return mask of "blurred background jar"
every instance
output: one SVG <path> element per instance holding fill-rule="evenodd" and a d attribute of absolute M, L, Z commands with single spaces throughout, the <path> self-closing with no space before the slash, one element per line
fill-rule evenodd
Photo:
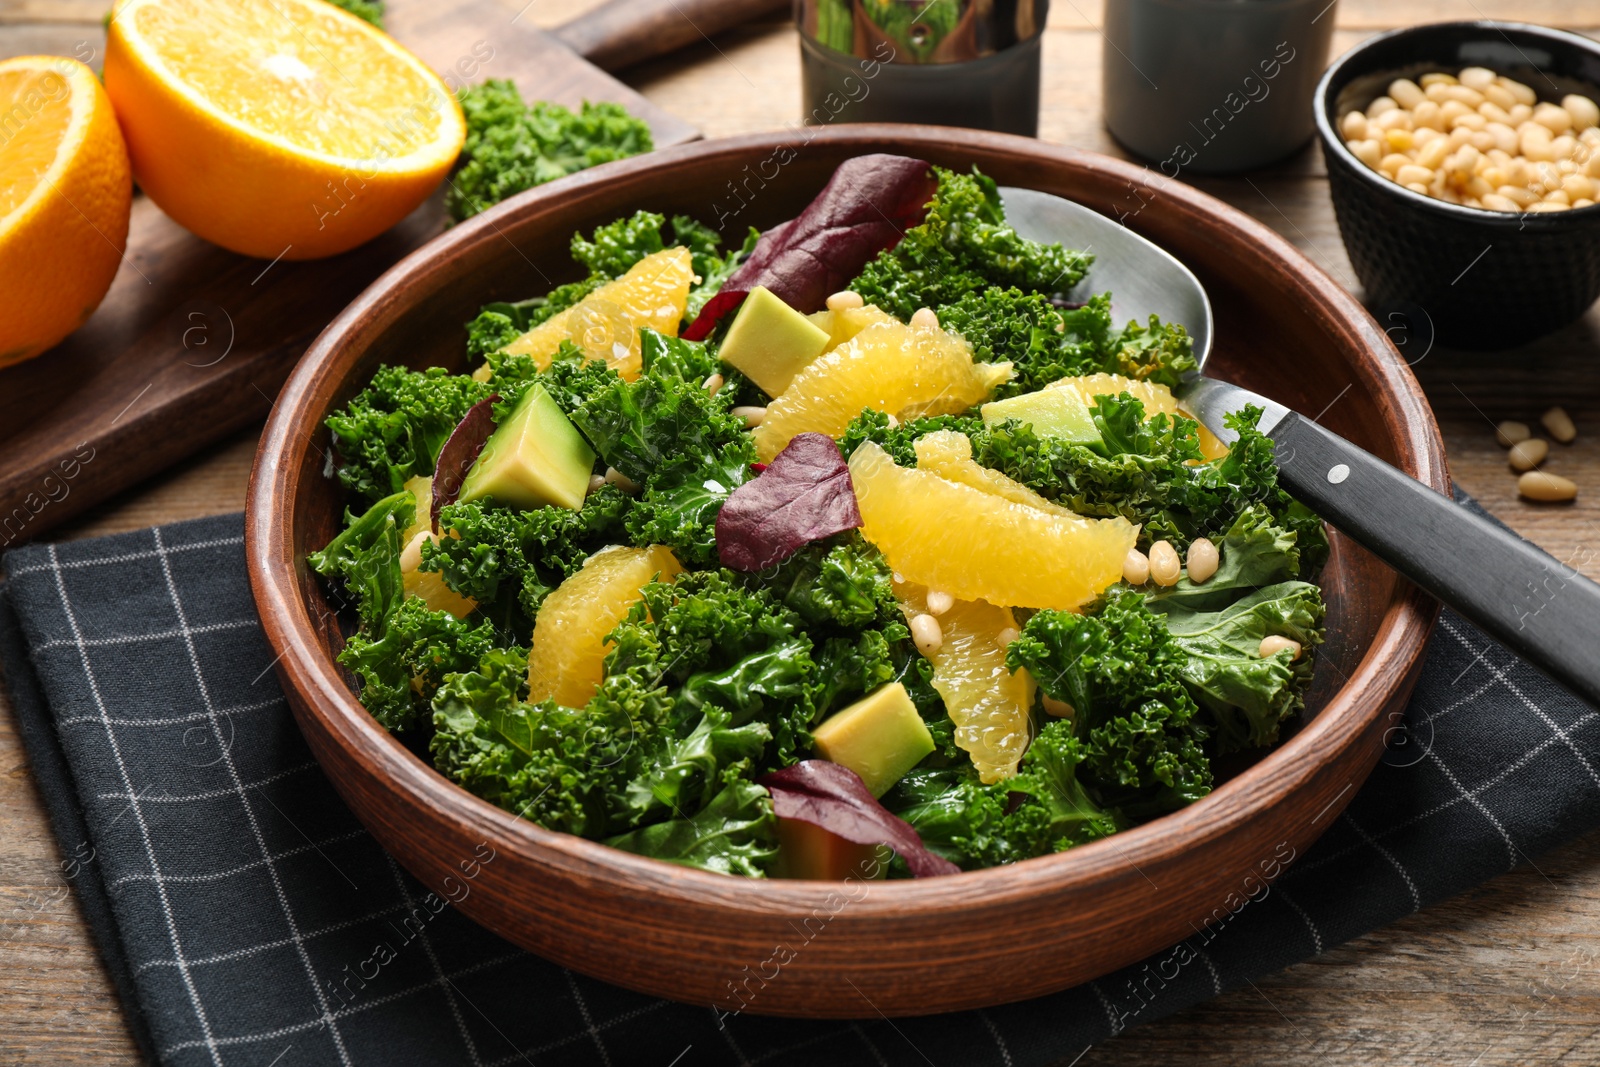
<path fill-rule="evenodd" d="M 1103 24 L 1103 108 L 1108 130 L 1121 144 L 1174 178 L 1183 172 L 1215 174 L 1247 170 L 1278 161 L 1303 147 L 1314 133 L 1313 93 L 1328 60 L 1337 0 L 1106 0 Z"/>
<path fill-rule="evenodd" d="M 1038 125 L 1041 41 L 1049 0 L 795 0 L 795 15 L 800 34 L 804 121 L 811 126 L 837 122 L 913 122 L 979 128 L 1035 136 Z"/>

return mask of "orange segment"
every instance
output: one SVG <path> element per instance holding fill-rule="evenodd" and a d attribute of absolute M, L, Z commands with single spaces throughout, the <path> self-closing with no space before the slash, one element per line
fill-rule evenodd
<path fill-rule="evenodd" d="M 110 101 L 92 72 L 80 63 L 60 57 L 28 56 L 0 62 L 0 295 L 0 367 L 37 356 L 82 324 L 100 303 L 118 269 L 127 238 L 132 189 L 127 152 Z"/>
<path fill-rule="evenodd" d="M 465 139 L 465 123 L 453 96 L 433 73 L 385 33 L 321 0 L 123 0 L 109 26 L 105 67 L 105 86 L 118 110 L 139 184 L 163 210 L 196 234 L 237 252 L 267 258 L 307 259 L 335 254 L 365 242 L 404 218 L 445 178 Z"/>
<path fill-rule="evenodd" d="M 658 577 L 670 581 L 683 569 L 669 549 L 660 545 L 643 548 L 612 546 L 592 555 L 578 572 L 565 580 L 542 604 L 536 617 L 529 660 L 529 702 L 551 699 L 566 707 L 581 708 L 592 698 L 603 677 L 603 660 L 609 649 L 605 640 L 639 599 L 641 588 Z"/>
<path fill-rule="evenodd" d="M 1129 393 L 1144 404 L 1147 418 L 1157 413 L 1173 414 L 1180 413 L 1192 418 L 1182 410 L 1168 387 L 1163 384 L 1106 373 L 1063 378 L 1045 388 L 1063 388 L 1075 390 L 1092 412 L 1094 406 L 1092 398 L 1099 395 L 1113 395 L 1125 392 Z M 1198 438 L 1201 452 L 1208 461 L 1227 455 L 1228 447 L 1204 425 L 1198 425 Z"/>
<path fill-rule="evenodd" d="M 986 399 L 995 386 L 1011 377 L 1011 364 L 974 364 L 967 342 L 942 330 L 917 328 L 892 320 L 874 322 L 803 369 L 784 393 L 769 404 L 754 437 L 760 459 L 769 463 L 797 433 L 820 432 L 838 438 L 863 409 L 869 408 L 904 418 L 961 412 Z"/>
<path fill-rule="evenodd" d="M 914 444 L 918 469 L 931 471 L 948 480 L 1045 512 L 1075 518 L 1079 517 L 1074 512 L 1046 499 L 1031 489 L 997 471 L 982 466 L 972 459 L 971 441 L 963 434 L 953 431 L 937 431 L 919 438 Z"/>
<path fill-rule="evenodd" d="M 1030 737 L 1030 716 L 1036 685 L 1026 670 L 1011 672 L 1006 665 L 1005 631 L 1011 630 L 1013 639 L 1018 627 L 1012 610 L 984 602 L 957 600 L 951 608 L 937 617 L 942 637 L 940 648 L 928 657 L 933 667 L 933 685 L 942 698 L 955 728 L 955 742 L 970 755 L 983 783 L 991 783 L 1014 776 Z M 895 592 L 908 618 L 927 611 L 927 588 L 913 583 L 896 583 Z"/>
<path fill-rule="evenodd" d="M 854 451 L 848 463 L 863 521 L 862 534 L 882 551 L 893 570 L 909 581 L 948 593 L 961 600 L 986 600 L 995 605 L 1077 610 L 1121 577 L 1123 560 L 1135 543 L 1138 528 L 1123 518 L 1094 519 L 1037 508 L 924 470 L 899 468 L 881 447 L 868 441 Z"/>
<path fill-rule="evenodd" d="M 641 366 L 640 328 L 648 328 L 667 336 L 676 337 L 694 275 L 689 249 L 676 247 L 649 254 L 618 278 L 600 287 L 575 305 L 551 317 L 507 345 L 506 352 L 529 355 L 540 369 L 547 368 L 562 342 L 570 340 L 591 358 L 604 360 L 626 380 L 637 379 Z M 487 381 L 487 366 L 474 375 Z"/>

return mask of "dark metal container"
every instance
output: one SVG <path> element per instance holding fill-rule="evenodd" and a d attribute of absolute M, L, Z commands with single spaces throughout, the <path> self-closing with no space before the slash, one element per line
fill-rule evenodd
<path fill-rule="evenodd" d="M 906 122 L 969 127 L 1034 136 L 1038 125 L 1041 41 L 1049 0 L 795 0 L 795 16 L 801 39 L 803 120 L 812 126 L 838 122 Z"/>

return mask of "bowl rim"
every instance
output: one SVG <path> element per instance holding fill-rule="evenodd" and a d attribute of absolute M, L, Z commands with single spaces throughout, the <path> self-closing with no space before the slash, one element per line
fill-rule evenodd
<path fill-rule="evenodd" d="M 1587 207 L 1554 212 L 1500 212 L 1450 203 L 1406 188 L 1380 175 L 1352 153 L 1335 127 L 1333 86 L 1347 68 L 1374 47 L 1399 38 L 1422 38 L 1445 29 L 1470 29 L 1496 32 L 1510 40 L 1508 33 L 1515 32 L 1581 48 L 1600 58 L 1600 43 L 1573 32 L 1521 22 L 1487 19 L 1443 21 L 1403 27 L 1375 35 L 1351 47 L 1331 63 L 1319 80 L 1313 96 L 1315 125 L 1325 154 L 1333 154 L 1366 185 L 1421 210 L 1434 212 L 1441 219 L 1472 222 L 1501 229 L 1547 231 L 1571 224 L 1568 220 L 1575 218 L 1585 221 L 1600 217 L 1600 199 Z M 1600 96 L 1600 84 L 1595 85 L 1596 93 Z"/>
<path fill-rule="evenodd" d="M 390 791 L 405 791 L 429 810 L 519 853 L 531 863 L 585 877 L 624 881 L 635 893 L 714 902 L 727 911 L 755 913 L 823 906 L 836 883 L 735 877 L 673 864 L 539 826 L 468 792 L 403 746 L 363 708 L 331 657 L 325 656 L 300 589 L 305 563 L 294 554 L 293 500 L 285 492 L 320 426 L 322 413 L 307 410 L 319 382 L 337 378 L 333 368 L 344 342 L 373 320 L 408 306 L 397 294 L 410 281 L 425 282 L 431 270 L 447 270 L 454 251 L 500 236 L 499 221 L 553 198 L 574 198 L 618 178 L 700 156 L 740 159 L 794 145 L 797 132 L 780 130 L 691 143 L 593 168 L 517 195 L 435 238 L 391 267 L 331 322 L 306 351 L 281 391 L 259 442 L 245 510 L 247 570 L 281 683 L 297 713 L 312 715 L 341 748 L 361 755 Z M 938 878 L 889 881 L 851 907 L 864 918 L 894 919 L 912 909 L 924 915 L 970 907 L 976 894 L 991 903 L 1080 890 L 1171 857 L 1174 839 L 1190 848 L 1219 839 L 1265 813 L 1296 784 L 1316 777 L 1327 761 L 1318 754 L 1359 744 L 1423 655 L 1438 604 L 1404 582 L 1396 584 L 1365 654 L 1324 706 L 1297 733 L 1199 802 L 1106 839 L 1047 856 Z M 1158 187 L 1180 213 L 1218 218 L 1293 274 L 1314 317 L 1358 332 L 1367 357 L 1352 370 L 1376 388 L 1380 407 L 1399 432 L 1400 468 L 1446 495 L 1450 484 L 1438 426 L 1418 383 L 1384 332 L 1352 295 L 1268 226 L 1192 186 L 1167 180 Z M 1007 134 L 907 124 L 855 124 L 804 131 L 805 142 L 868 152 L 960 147 L 1017 153 L 1040 165 L 1065 164 L 1148 186 L 1149 168 L 1085 150 Z M 1353 781 L 1312 822 L 1347 801 Z"/>

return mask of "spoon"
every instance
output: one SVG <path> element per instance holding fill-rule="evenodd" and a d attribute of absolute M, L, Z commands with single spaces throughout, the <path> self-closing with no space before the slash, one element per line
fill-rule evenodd
<path fill-rule="evenodd" d="M 1210 300 L 1196 277 L 1169 253 L 1105 216 L 1062 198 L 1032 190 L 1001 189 L 1007 218 L 1020 235 L 1091 252 L 1097 257 L 1081 285 L 1084 292 L 1113 292 L 1118 322 L 1153 314 L 1188 327 L 1199 369 L 1187 375 L 1175 394 L 1186 411 L 1229 444 L 1237 437 L 1224 426 L 1223 416 L 1252 404 L 1264 410 L 1257 427 L 1274 443 L 1280 484 L 1336 528 L 1583 699 L 1600 705 L 1600 587 L 1538 548 L 1283 405 L 1243 388 L 1202 375 L 1214 339 Z"/>

